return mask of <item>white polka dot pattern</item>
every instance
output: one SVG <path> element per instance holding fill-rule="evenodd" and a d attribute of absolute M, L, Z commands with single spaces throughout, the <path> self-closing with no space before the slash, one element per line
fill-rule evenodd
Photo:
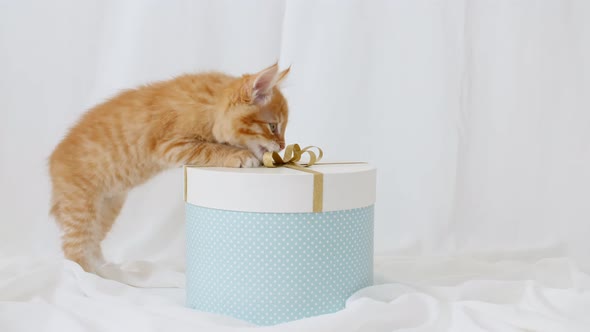
<path fill-rule="evenodd" d="M 344 308 L 345 300 L 356 291 L 372 284 L 373 274 L 373 206 L 357 209 L 318 213 L 256 213 L 218 210 L 200 207 L 186 203 L 187 239 L 187 306 L 203 311 L 227 315 L 261 325 L 269 325 L 337 311 Z"/>

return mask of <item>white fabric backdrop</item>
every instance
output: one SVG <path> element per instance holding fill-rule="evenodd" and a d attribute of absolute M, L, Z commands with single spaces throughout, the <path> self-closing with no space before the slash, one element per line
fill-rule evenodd
<path fill-rule="evenodd" d="M 564 257 L 583 271 L 590 272 L 590 93 L 590 3 L 584 0 L 474 1 L 447 0 L 397 1 L 48 1 L 0 2 L 0 252 L 3 257 L 59 255 L 57 229 L 47 216 L 49 189 L 45 160 L 68 127 L 87 109 L 123 88 L 188 72 L 215 69 L 235 74 L 261 69 L 279 59 L 281 66 L 294 66 L 284 89 L 292 109 L 287 141 L 322 146 L 330 160 L 366 160 L 378 165 L 378 202 L 376 208 L 376 251 L 380 256 L 404 256 L 411 261 L 420 257 L 450 255 L 491 262 L 515 260 L 531 265 L 543 258 Z M 117 262 L 148 260 L 181 272 L 183 264 L 183 208 L 180 170 L 171 170 L 132 192 L 116 226 L 104 246 L 108 258 Z M 393 269 L 412 269 L 403 264 Z"/>
<path fill-rule="evenodd" d="M 54 225 L 47 219 L 48 184 L 45 160 L 71 123 L 86 109 L 126 87 L 183 73 L 214 68 L 236 74 L 259 69 L 278 59 L 283 66 L 294 65 L 285 89 L 293 111 L 287 140 L 323 146 L 331 160 L 367 160 L 379 166 L 376 245 L 378 252 L 421 254 L 447 252 L 549 249 L 576 256 L 582 264 L 590 259 L 590 203 L 590 122 L 589 71 L 590 41 L 589 5 L 584 1 L 469 1 L 380 1 L 366 2 L 302 1 L 174 1 L 79 2 L 62 0 L 50 3 L 30 1 L 2 4 L 0 59 L 1 156 L 2 252 L 13 254 L 54 248 Z M 176 256 L 179 238 L 160 239 L 162 228 L 182 228 L 181 176 L 177 169 L 134 191 L 107 246 L 116 259 Z"/>

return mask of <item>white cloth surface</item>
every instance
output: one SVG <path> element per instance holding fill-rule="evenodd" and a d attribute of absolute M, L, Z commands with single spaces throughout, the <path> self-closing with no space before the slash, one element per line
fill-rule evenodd
<path fill-rule="evenodd" d="M 491 332 L 500 331 L 577 332 L 587 331 L 590 324 L 590 276 L 579 271 L 571 260 L 566 258 L 549 258 L 531 261 L 516 261 L 475 258 L 432 258 L 376 257 L 376 285 L 359 291 L 348 299 L 345 309 L 338 312 L 257 329 L 264 331 L 404 331 L 408 332 L 479 331 Z M 197 311 L 184 307 L 184 288 L 137 288 L 83 272 L 78 265 L 58 258 L 22 258 L 0 259 L 0 331 L 12 332 L 45 331 L 94 331 L 98 332 L 125 331 L 250 331 L 253 325 L 227 317 Z M 161 284 L 169 275 L 154 276 Z"/>

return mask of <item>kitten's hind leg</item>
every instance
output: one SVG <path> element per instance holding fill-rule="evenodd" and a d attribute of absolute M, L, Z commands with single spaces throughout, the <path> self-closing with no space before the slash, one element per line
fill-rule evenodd
<path fill-rule="evenodd" d="M 137 261 L 126 261 L 118 263 L 109 262 L 97 267 L 95 273 L 104 278 L 121 282 L 130 285 L 138 287 L 184 287 L 184 275 L 182 270 L 178 271 L 168 271 L 167 268 L 155 263 L 145 260 Z M 100 205 L 99 216 L 103 237 L 106 237 L 108 233 L 120 212 L 126 198 L 126 193 L 111 195 L 102 199 Z"/>
<path fill-rule="evenodd" d="M 84 194 L 74 194 L 70 193 L 69 197 L 60 197 L 53 205 L 52 212 L 63 232 L 62 237 L 62 248 L 66 258 L 76 262 L 87 272 L 92 272 L 96 271 L 97 267 L 104 263 L 100 243 L 102 239 L 96 204 L 94 200 L 90 199 Z"/>

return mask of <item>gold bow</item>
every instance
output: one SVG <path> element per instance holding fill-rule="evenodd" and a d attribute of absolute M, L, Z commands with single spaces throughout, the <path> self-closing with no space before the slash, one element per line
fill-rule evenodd
<path fill-rule="evenodd" d="M 268 168 L 285 167 L 313 174 L 313 193 L 312 212 L 322 212 L 323 208 L 323 173 L 308 168 L 315 164 L 323 158 L 323 152 L 319 147 L 309 146 L 302 149 L 298 144 L 291 144 L 286 147 L 282 158 L 277 152 L 266 152 L 263 156 L 263 165 Z M 309 159 L 307 163 L 298 163 L 305 154 L 308 154 Z M 312 150 L 317 149 L 317 154 Z"/>
<path fill-rule="evenodd" d="M 296 165 L 304 167 L 312 166 L 321 160 L 323 156 L 323 151 L 318 147 L 312 146 L 308 146 L 302 149 L 298 144 L 292 144 L 287 146 L 286 147 L 282 158 L 278 152 L 266 152 L 263 156 L 263 165 L 268 168 L 273 168 L 290 165 Z M 298 163 L 306 153 L 310 160 L 306 163 Z M 317 154 L 312 150 L 317 149 Z"/>

